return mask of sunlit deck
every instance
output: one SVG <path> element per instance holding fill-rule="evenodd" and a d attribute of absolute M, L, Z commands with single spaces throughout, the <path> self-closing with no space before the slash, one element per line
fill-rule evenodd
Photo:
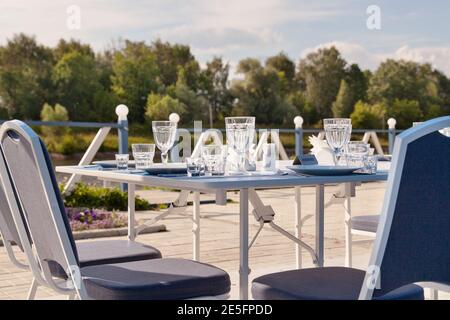
<path fill-rule="evenodd" d="M 238 294 L 239 239 L 238 228 L 239 213 L 238 195 L 230 192 L 228 197 L 234 201 L 226 206 L 217 206 L 213 204 L 206 204 L 201 206 L 202 217 L 201 222 L 201 261 L 211 263 L 228 271 L 232 280 L 231 298 L 236 299 Z M 266 227 L 260 235 L 250 253 L 250 266 L 252 270 L 250 279 L 266 273 L 295 268 L 295 253 L 294 244 L 280 234 Z M 175 257 L 192 258 L 192 238 L 191 207 L 182 215 L 170 216 L 163 221 L 167 228 L 167 232 L 139 235 L 137 240 L 159 248 L 165 257 Z M 327 208 L 325 212 L 325 265 L 344 265 L 344 220 L 343 207 L 338 204 Z M 25 299 L 31 280 L 31 273 L 18 269 L 11 264 L 6 254 L 4 247 L 0 247 L 0 299 Z M 277 213 L 276 222 L 289 231 L 294 232 L 293 197 L 293 188 L 260 191 L 264 203 L 272 205 Z M 354 215 L 379 213 L 384 195 L 385 182 L 363 184 L 357 188 L 357 195 L 352 201 L 352 210 Z M 365 269 L 370 254 L 371 242 L 357 242 L 353 248 L 354 267 Z M 305 187 L 302 191 L 302 216 L 314 215 L 315 188 Z M 154 202 L 173 201 L 176 197 L 175 193 L 156 190 L 146 190 L 138 192 L 144 197 Z M 303 228 L 303 240 L 313 246 L 314 242 L 314 218 L 309 218 Z M 37 295 L 38 299 L 62 299 L 65 297 L 56 295 L 52 290 L 40 287 Z M 307 252 L 303 250 L 303 267 L 312 267 L 312 261 Z M 154 216 L 156 212 L 146 212 L 137 214 L 137 219 L 148 219 Z M 250 232 L 251 236 L 256 232 L 258 225 L 250 216 Z M 329 186 L 325 189 L 327 200 L 335 190 L 336 186 Z M 440 292 L 439 299 L 450 299 L 450 294 Z M 208 195 L 201 198 L 206 200 Z M 19 255 L 22 259 L 25 255 Z"/>

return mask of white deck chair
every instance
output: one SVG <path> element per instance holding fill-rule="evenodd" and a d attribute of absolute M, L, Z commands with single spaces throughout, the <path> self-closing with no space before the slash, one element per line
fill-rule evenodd
<path fill-rule="evenodd" d="M 254 298 L 259 299 L 387 299 L 393 300 L 406 299 L 424 299 L 423 289 L 412 283 L 427 284 L 431 282 L 448 286 L 450 282 L 450 204 L 448 200 L 450 196 L 450 139 L 437 131 L 450 125 L 450 116 L 429 120 L 421 126 L 407 130 L 398 136 L 394 147 L 393 160 L 385 200 L 369 265 L 366 271 L 342 267 L 326 267 L 287 271 L 265 275 L 253 280 L 252 293 Z"/>
<path fill-rule="evenodd" d="M 230 291 L 230 279 L 225 271 L 209 265 L 182 259 L 157 259 L 119 263 L 112 263 L 94 266 L 81 267 L 77 248 L 71 233 L 59 193 L 55 192 L 55 184 L 54 173 L 45 147 L 37 135 L 23 122 L 15 120 L 6 122 L 0 129 L 0 144 L 3 150 L 4 159 L 0 159 L 0 171 L 2 178 L 2 185 L 11 210 L 21 243 L 27 256 L 30 267 L 37 282 L 41 285 L 49 287 L 60 293 L 71 296 L 75 295 L 82 299 L 183 299 L 205 297 L 223 297 Z M 54 277 L 53 270 L 56 266 L 66 272 L 68 278 L 62 281 Z"/>

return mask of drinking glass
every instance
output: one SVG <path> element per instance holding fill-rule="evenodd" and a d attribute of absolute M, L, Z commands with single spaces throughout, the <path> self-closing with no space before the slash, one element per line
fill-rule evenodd
<path fill-rule="evenodd" d="M 195 158 L 187 157 L 189 158 L 185 158 L 187 166 L 187 173 L 189 177 L 196 176 L 200 176 L 203 170 L 203 162 L 202 158 Z"/>
<path fill-rule="evenodd" d="M 126 170 L 128 169 L 129 155 L 127 154 L 115 154 L 116 163 L 118 171 L 119 170 Z"/>
<path fill-rule="evenodd" d="M 351 119 L 343 118 L 333 118 L 329 119 L 325 119 L 323 120 L 326 139 L 329 145 L 332 149 L 334 153 L 335 157 L 335 164 L 337 165 L 341 157 L 342 152 L 343 148 L 347 145 L 350 139 L 352 130 Z"/>
<path fill-rule="evenodd" d="M 153 162 L 153 160 L 155 152 L 155 144 L 132 144 L 132 149 L 133 157 L 135 161 L 135 165 L 136 169 L 142 169 L 149 168 Z"/>
<path fill-rule="evenodd" d="M 263 161 L 262 159 L 263 167 L 263 171 L 269 171 L 273 172 L 276 171 L 276 147 L 275 143 L 265 143 L 263 146 Z"/>
<path fill-rule="evenodd" d="M 365 158 L 364 167 L 363 171 L 370 174 L 374 174 L 377 172 L 378 156 L 373 155 L 371 156 L 366 156 Z"/>
<path fill-rule="evenodd" d="M 172 121 L 152 121 L 152 128 L 155 141 L 156 145 L 161 151 L 161 159 L 162 163 L 167 164 L 168 162 L 168 152 L 172 147 L 175 141 L 177 127 L 177 123 Z"/>
<path fill-rule="evenodd" d="M 224 175 L 225 173 L 226 162 L 227 154 L 227 146 L 221 145 L 207 145 L 202 147 L 201 151 L 202 157 L 205 167 L 205 175 L 209 176 L 216 175 Z"/>
<path fill-rule="evenodd" d="M 362 141 L 349 141 L 346 147 L 346 152 L 350 154 L 357 154 L 364 155 L 368 155 L 370 150 L 370 146 L 369 144 Z"/>
<path fill-rule="evenodd" d="M 236 153 L 237 157 L 237 173 L 245 173 L 245 159 L 246 155 L 249 151 L 250 147 L 253 142 L 255 129 L 255 117 L 226 117 L 225 120 L 226 129 L 227 145 Z"/>

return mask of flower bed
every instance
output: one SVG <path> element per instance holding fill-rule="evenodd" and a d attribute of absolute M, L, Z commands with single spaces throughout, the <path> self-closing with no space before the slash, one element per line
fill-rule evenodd
<path fill-rule="evenodd" d="M 96 229 L 107 229 L 125 227 L 127 226 L 127 217 L 120 213 L 94 209 L 74 208 L 66 208 L 66 212 L 69 219 L 70 224 L 72 231 L 80 231 Z"/>

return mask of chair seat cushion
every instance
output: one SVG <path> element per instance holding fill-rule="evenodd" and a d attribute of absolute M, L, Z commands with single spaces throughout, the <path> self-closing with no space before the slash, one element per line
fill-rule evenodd
<path fill-rule="evenodd" d="M 356 216 L 352 217 L 351 221 L 352 229 L 370 232 L 376 233 L 378 227 L 379 221 L 379 215 L 364 215 L 360 216 Z"/>
<path fill-rule="evenodd" d="M 103 264 L 108 264 L 134 261 L 161 258 L 162 256 L 160 251 L 155 248 L 138 242 L 125 240 L 108 240 L 104 241 L 100 241 L 78 242 L 76 243 L 78 251 L 80 264 L 81 267 Z"/>
<path fill-rule="evenodd" d="M 253 280 L 252 289 L 252 294 L 254 299 L 295 300 L 357 300 L 364 280 L 365 271 L 351 268 L 337 267 L 325 267 L 323 268 L 317 268 L 294 270 L 270 274 L 259 277 Z M 381 296 L 375 296 L 374 299 L 402 300 L 420 300 L 424 299 L 423 289 L 416 285 L 408 285 Z"/>
<path fill-rule="evenodd" d="M 116 264 L 110 264 L 98 266 L 84 267 L 81 271 L 88 294 L 92 299 L 111 300 L 160 300 L 183 299 L 207 296 L 215 296 L 225 294 L 230 291 L 230 278 L 226 272 L 213 266 L 189 260 L 169 258 L 171 259 L 158 259 Z"/>
<path fill-rule="evenodd" d="M 160 251 L 155 248 L 138 242 L 125 240 L 100 240 L 96 241 L 77 242 L 76 244 L 79 257 L 79 262 L 81 267 L 105 264 L 118 263 L 161 258 L 162 256 Z M 56 277 L 66 279 L 67 276 L 63 269 L 56 263 L 50 264 L 52 275 Z"/>

